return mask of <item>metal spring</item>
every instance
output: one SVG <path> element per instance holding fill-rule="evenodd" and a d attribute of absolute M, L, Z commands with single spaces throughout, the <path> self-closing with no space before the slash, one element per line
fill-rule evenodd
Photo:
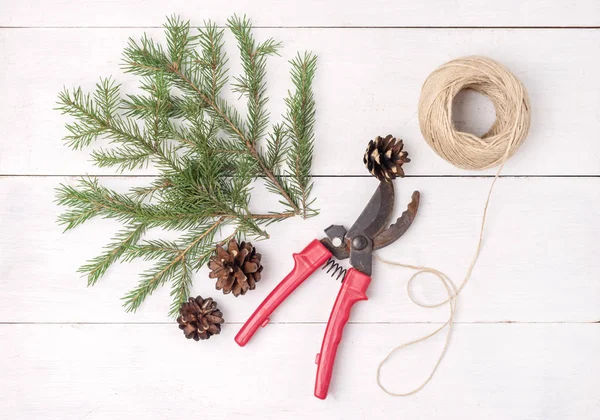
<path fill-rule="evenodd" d="M 326 273 L 331 275 L 332 278 L 335 278 L 335 280 L 339 280 L 344 278 L 348 270 L 343 267 L 332 257 L 323 265 L 322 269 L 327 271 Z"/>

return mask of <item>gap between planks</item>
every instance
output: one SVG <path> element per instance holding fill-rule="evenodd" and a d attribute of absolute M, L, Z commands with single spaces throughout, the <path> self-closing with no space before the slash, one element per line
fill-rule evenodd
<path fill-rule="evenodd" d="M 175 321 L 169 322 L 73 322 L 28 322 L 10 321 L 8 322 L 0 322 L 0 326 L 5 325 L 172 325 Z M 471 325 L 504 324 L 539 325 L 588 324 L 600 324 L 600 320 L 596 321 L 519 321 L 508 320 L 504 321 L 457 321 L 453 323 L 456 325 Z M 370 321 L 348 321 L 347 324 L 358 325 L 441 325 L 445 323 L 444 321 Z M 269 325 L 326 325 L 327 322 L 316 321 L 312 322 L 299 322 L 293 321 L 287 322 L 269 321 Z M 224 325 L 243 325 L 244 322 L 226 322 Z"/>
<path fill-rule="evenodd" d="M 0 174 L 0 178 L 49 178 L 72 177 L 118 178 L 128 179 L 129 178 L 155 178 L 160 175 L 144 174 L 91 174 L 88 173 L 84 174 Z M 498 177 L 508 179 L 513 178 L 517 179 L 538 178 L 585 178 L 587 179 L 600 178 L 600 174 L 567 174 L 563 175 L 553 174 L 546 175 L 534 174 L 521 174 L 517 175 L 501 175 Z M 456 174 L 440 175 L 425 175 L 419 174 L 417 175 L 407 175 L 403 178 L 467 178 L 471 179 L 486 178 L 495 178 L 494 174 L 470 175 L 460 175 Z M 310 176 L 313 178 L 369 178 L 373 176 L 369 174 L 363 175 L 341 174 L 319 174 Z M 286 179 L 290 175 L 281 175 Z M 265 177 L 256 177 L 260 179 Z"/>
<path fill-rule="evenodd" d="M 595 30 L 600 29 L 600 26 L 392 26 L 394 25 L 386 26 L 351 26 L 353 25 L 346 26 L 340 25 L 330 26 L 318 25 L 312 26 L 300 25 L 295 26 L 259 25 L 253 25 L 253 29 L 370 29 L 379 29 L 383 30 L 394 29 L 425 30 L 457 30 L 488 29 L 493 30 L 502 29 L 545 30 Z M 21 29 L 162 29 L 164 26 L 0 26 L 0 30 Z M 225 29 L 228 27 L 223 25 L 217 25 L 217 28 Z"/>

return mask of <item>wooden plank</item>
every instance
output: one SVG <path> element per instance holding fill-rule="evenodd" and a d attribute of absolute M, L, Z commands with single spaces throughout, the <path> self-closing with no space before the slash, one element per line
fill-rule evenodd
<path fill-rule="evenodd" d="M 600 417 L 599 378 L 600 325 L 594 324 L 497 324 L 493 325 L 461 325 L 456 328 L 451 347 L 433 382 L 415 397 L 399 399 L 389 397 L 379 390 L 374 379 L 377 363 L 393 345 L 429 331 L 432 326 L 414 325 L 348 325 L 338 353 L 329 395 L 324 402 L 313 397 L 315 368 L 313 363 L 324 329 L 324 325 L 276 325 L 260 332 L 246 348 L 241 349 L 232 341 L 237 329 L 225 324 L 222 335 L 201 343 L 185 340 L 175 325 L 0 325 L 0 370 L 4 373 L 0 389 L 0 407 L 6 418 L 32 419 L 185 418 L 191 412 L 201 413 L 202 417 L 236 419 L 350 419 L 397 418 L 399 412 L 406 418 L 441 419 L 460 412 L 463 417 L 493 419 L 524 418 L 535 420 L 561 420 Z M 424 376 L 442 344 L 438 340 L 398 354 L 383 375 L 386 385 L 398 390 L 408 389 Z"/>
<path fill-rule="evenodd" d="M 134 0 L 106 1 L 94 0 L 83 3 L 72 0 L 47 1 L 40 3 L 34 0 L 12 0 L 3 2 L 0 15 L 0 26 L 34 27 L 62 26 L 75 27 L 101 26 L 105 27 L 132 26 L 160 26 L 166 14 L 174 13 L 198 21 L 210 18 L 222 23 L 234 13 L 246 13 L 260 26 L 308 26 L 312 27 L 331 26 L 374 26 L 378 27 L 395 26 L 427 27 L 446 26 L 473 26 L 477 27 L 498 26 L 596 26 L 600 24 L 598 3 L 592 0 L 581 0 L 570 2 L 551 2 L 540 0 L 507 0 L 491 5 L 476 0 L 404 2 L 370 1 L 324 2 L 317 0 L 309 0 L 296 4 L 278 0 L 257 1 L 233 0 L 224 5 L 220 3 L 185 1 L 170 4 L 167 9 L 160 0 L 144 1 Z"/>
<path fill-rule="evenodd" d="M 597 210 L 600 203 L 600 178 L 511 178 L 500 180 L 491 203 L 483 251 L 470 284 L 464 289 L 458 315 L 459 322 L 557 322 L 562 321 L 591 322 L 600 320 L 600 282 L 600 249 L 594 244 L 600 233 Z M 3 274 L 0 290 L 5 302 L 0 306 L 0 322 L 165 322 L 170 300 L 168 287 L 161 289 L 135 314 L 125 314 L 118 299 L 137 284 L 137 274 L 149 265 L 143 263 L 122 264 L 115 267 L 91 290 L 75 271 L 84 261 L 98 254 L 119 226 L 109 220 L 95 220 L 66 234 L 54 223 L 60 210 L 53 202 L 55 188 L 60 182 L 73 183 L 73 178 L 0 177 L 0 270 Z M 396 218 L 405 207 L 413 189 L 420 189 L 423 198 L 418 217 L 406 235 L 394 245 L 382 250 L 380 255 L 409 263 L 432 266 L 446 272 L 457 282 L 462 279 L 475 247 L 483 204 L 491 180 L 483 178 L 409 178 L 397 181 Z M 321 215 L 306 221 L 294 219 L 268 227 L 273 239 L 256 244 L 264 256 L 265 276 L 255 290 L 242 297 L 220 296 L 205 269 L 196 275 L 193 293 L 217 297 L 229 322 L 243 322 L 292 267 L 291 253 L 299 251 L 312 239 L 324 236 L 322 230 L 333 222 L 350 226 L 376 187 L 376 180 L 364 178 L 317 178 L 314 183 Z M 353 322 L 387 322 L 442 321 L 447 315 L 446 308 L 431 311 L 418 308 L 408 300 L 404 287 L 411 271 L 375 264 L 372 284 L 368 292 L 369 301 L 358 304 L 352 314 Z M 326 322 L 340 284 L 321 273 L 296 292 L 273 316 L 273 322 Z M 255 211 L 277 209 L 276 197 L 257 185 L 253 203 Z M 425 279 L 415 293 L 429 302 L 443 298 L 442 288 L 432 279 Z M 148 179 L 102 179 L 103 184 L 122 190 L 131 185 L 143 185 Z"/>
<path fill-rule="evenodd" d="M 284 108 L 283 98 L 289 86 L 287 60 L 299 50 L 311 49 L 319 55 L 319 70 L 315 84 L 318 112 L 317 117 L 314 173 L 330 175 L 367 175 L 362 163 L 362 154 L 369 139 L 378 134 L 392 133 L 403 138 L 414 162 L 405 168 L 409 175 L 465 175 L 471 173 L 456 168 L 439 158 L 422 139 L 417 121 L 417 104 L 421 85 L 430 72 L 449 59 L 468 54 L 484 54 L 502 61 L 522 79 L 532 97 L 533 123 L 529 138 L 505 168 L 504 174 L 523 175 L 600 175 L 598 131 L 600 127 L 597 111 L 600 107 L 600 81 L 597 76 L 600 64 L 600 31 L 582 30 L 522 30 L 290 29 L 261 29 L 256 31 L 259 40 L 272 36 L 284 42 L 283 57 L 270 60 L 268 84 L 273 121 L 278 120 Z M 65 119 L 52 109 L 58 92 L 66 84 L 82 85 L 86 89 L 91 89 L 99 76 L 117 75 L 118 80 L 125 83 L 124 92 L 131 92 L 135 86 L 130 76 L 122 76 L 119 67 L 120 53 L 129 36 L 140 36 L 142 29 L 38 29 L 34 30 L 0 30 L 0 39 L 5 63 L 0 69 L 0 85 L 6 105 L 0 117 L 6 141 L 0 142 L 0 174 L 50 174 L 113 173 L 110 168 L 102 170 L 90 166 L 88 151 L 72 152 L 60 140 L 65 134 Z M 468 95 L 466 104 L 460 104 L 461 120 L 468 119 L 466 126 L 482 132 L 493 120 L 493 109 L 487 101 L 470 101 Z M 233 75 L 239 71 L 239 62 L 233 58 Z M 161 36 L 160 29 L 148 30 L 152 36 Z M 44 67 L 25 64 L 33 58 Z M 229 51 L 235 58 L 234 43 L 229 42 Z M 153 168 L 136 173 L 154 173 Z M 494 169 L 483 173 L 494 174 Z"/>

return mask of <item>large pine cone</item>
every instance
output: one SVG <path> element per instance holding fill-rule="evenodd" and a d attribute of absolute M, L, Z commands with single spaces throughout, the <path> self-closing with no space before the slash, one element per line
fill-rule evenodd
<path fill-rule="evenodd" d="M 255 285 L 261 278 L 261 273 L 263 268 L 261 264 L 261 254 L 257 253 L 251 243 L 242 241 L 239 245 L 235 239 L 230 239 L 227 251 L 221 245 L 217 245 L 214 256 L 210 258 L 208 266 L 211 271 L 209 275 L 210 278 L 217 278 L 216 289 L 221 290 L 226 294 L 233 292 L 234 296 L 244 295 L 249 290 L 255 289 Z"/>
<path fill-rule="evenodd" d="M 403 151 L 403 141 L 395 139 L 391 134 L 383 138 L 379 136 L 370 141 L 366 150 L 363 161 L 370 173 L 376 177 L 381 181 L 386 180 L 392 180 L 399 176 L 404 177 L 404 171 L 402 167 L 404 163 L 410 162 L 407 151 Z"/>
<path fill-rule="evenodd" d="M 211 298 L 203 299 L 200 295 L 195 298 L 190 297 L 188 302 L 183 303 L 180 309 L 181 316 L 178 317 L 179 328 L 183 330 L 185 336 L 189 339 L 193 338 L 195 341 L 208 339 L 213 335 L 221 333 L 221 325 L 224 321 L 222 312 L 217 309 L 217 302 Z"/>

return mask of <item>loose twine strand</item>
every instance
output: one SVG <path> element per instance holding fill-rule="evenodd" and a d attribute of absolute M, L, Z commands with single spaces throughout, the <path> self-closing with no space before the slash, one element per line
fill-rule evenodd
<path fill-rule="evenodd" d="M 437 269 L 386 260 L 377 256 L 373 257 L 382 263 L 417 270 L 407 281 L 407 295 L 413 303 L 424 308 L 435 308 L 448 304 L 449 308 L 449 316 L 445 323 L 430 333 L 419 338 L 402 344 L 392 349 L 380 363 L 377 369 L 377 382 L 380 388 L 389 395 L 398 396 L 407 396 L 415 394 L 425 387 L 434 376 L 446 353 L 449 346 L 459 294 L 469 280 L 477 262 L 482 247 L 484 230 L 488 208 L 494 187 L 508 158 L 512 156 L 526 138 L 530 124 L 530 105 L 528 95 L 523 85 L 511 72 L 499 63 L 489 58 L 478 56 L 457 58 L 441 66 L 428 77 L 422 88 L 418 109 L 420 126 L 423 137 L 438 155 L 457 167 L 472 170 L 481 170 L 499 166 L 488 192 L 484 207 L 476 248 L 464 278 L 458 286 L 445 274 Z M 429 375 L 421 384 L 407 392 L 392 392 L 381 383 L 381 370 L 394 354 L 402 349 L 427 340 L 447 328 L 447 333 L 443 348 Z M 457 131 L 452 120 L 452 101 L 459 92 L 466 89 L 472 89 L 489 97 L 495 106 L 496 120 L 487 133 L 480 137 L 464 132 Z M 439 279 L 447 294 L 447 298 L 440 302 L 429 304 L 420 302 L 413 294 L 412 289 L 413 282 L 421 275 L 429 272 Z"/>

